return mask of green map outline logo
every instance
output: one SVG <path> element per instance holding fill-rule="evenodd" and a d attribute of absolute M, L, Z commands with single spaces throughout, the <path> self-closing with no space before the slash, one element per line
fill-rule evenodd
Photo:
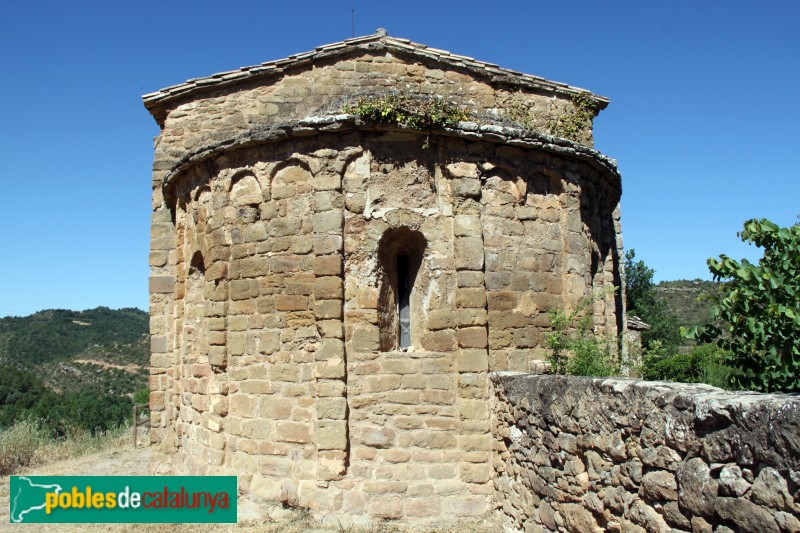
<path fill-rule="evenodd" d="M 31 481 L 30 477 L 26 476 L 12 476 L 9 503 L 10 507 L 9 511 L 10 523 L 20 523 L 24 522 L 23 516 L 31 512 L 44 509 L 47 503 L 44 501 L 39 505 L 33 505 L 28 507 L 24 510 L 18 510 L 19 503 L 19 499 L 23 494 L 23 485 L 18 485 L 15 490 L 13 479 L 16 478 L 20 483 L 24 482 L 28 483 L 31 488 L 55 489 L 55 494 L 60 494 L 63 490 L 61 486 L 56 484 L 44 485 L 36 484 Z"/>

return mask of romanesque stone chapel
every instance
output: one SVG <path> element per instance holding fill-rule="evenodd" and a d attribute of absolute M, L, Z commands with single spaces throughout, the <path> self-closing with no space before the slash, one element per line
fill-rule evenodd
<path fill-rule="evenodd" d="M 145 96 L 143 102 L 161 128 L 155 147 L 150 260 L 151 436 L 156 462 L 176 474 L 237 475 L 243 500 L 257 507 L 271 503 L 308 508 L 318 515 L 360 522 L 398 518 L 422 523 L 481 514 L 492 508 L 493 482 L 489 372 L 531 371 L 545 359 L 550 309 L 572 309 L 589 300 L 595 332 L 615 337 L 625 329 L 620 284 L 620 177 L 613 161 L 594 150 L 591 127 L 568 131 L 557 128 L 575 118 L 580 102 L 588 102 L 593 116 L 609 102 L 585 90 L 376 32 L 282 59 L 189 81 Z M 395 93 L 411 100 L 443 102 L 470 117 L 444 127 L 415 128 L 367 119 L 353 111 L 355 103 Z"/>

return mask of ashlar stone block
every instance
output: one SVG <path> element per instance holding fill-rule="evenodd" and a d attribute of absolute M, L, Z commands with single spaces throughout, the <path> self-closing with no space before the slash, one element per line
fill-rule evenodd
<path fill-rule="evenodd" d="M 457 239 L 455 243 L 455 261 L 457 270 L 482 270 L 484 265 L 484 254 L 483 239 L 476 237 L 463 237 Z"/>
<path fill-rule="evenodd" d="M 488 333 L 486 327 L 482 327 L 467 327 L 458 329 L 457 335 L 459 348 L 484 348 L 487 346 L 488 338 Z"/>
<path fill-rule="evenodd" d="M 317 420 L 315 427 L 314 441 L 318 449 L 323 450 L 343 450 L 347 449 L 347 422 L 344 420 Z"/>
<path fill-rule="evenodd" d="M 316 405 L 317 417 L 320 419 L 345 420 L 347 409 L 347 402 L 346 398 L 340 397 L 318 397 L 316 400 Z"/>
<path fill-rule="evenodd" d="M 281 421 L 276 423 L 275 428 L 275 436 L 276 440 L 284 442 L 303 443 L 307 443 L 311 441 L 311 427 L 309 424 L 289 421 Z"/>

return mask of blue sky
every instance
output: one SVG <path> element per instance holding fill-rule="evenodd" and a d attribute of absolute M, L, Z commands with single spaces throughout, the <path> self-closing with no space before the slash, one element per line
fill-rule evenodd
<path fill-rule="evenodd" d="M 623 178 L 623 242 L 656 271 L 656 280 L 709 278 L 705 259 L 721 254 L 757 259 L 759 250 L 743 245 L 736 236 L 746 218 L 766 217 L 781 225 L 792 225 L 800 211 L 800 173 L 795 162 L 800 151 L 800 31 L 800 2 L 689 1 L 453 2 L 379 2 L 373 1 L 279 2 L 81 2 L 69 2 L 6 2 L 0 24 L 2 128 L 0 183 L 3 242 L 0 248 L 0 316 L 28 314 L 45 308 L 146 307 L 151 163 L 157 126 L 140 102 L 143 94 L 193 78 L 282 57 L 351 36 L 351 8 L 355 8 L 355 34 L 365 36 L 384 26 L 390 34 L 580 87 L 611 98 L 611 103 L 595 122 L 596 147 L 618 161 Z"/>

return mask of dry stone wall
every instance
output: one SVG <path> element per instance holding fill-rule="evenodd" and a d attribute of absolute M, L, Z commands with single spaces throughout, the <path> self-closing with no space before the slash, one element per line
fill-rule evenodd
<path fill-rule="evenodd" d="M 497 501 L 511 530 L 537 531 L 704 532 L 765 532 L 784 533 L 800 531 L 800 399 L 793 395 L 767 395 L 726 392 L 709 386 L 637 381 L 629 379 L 600 379 L 535 375 L 493 375 L 495 458 Z"/>

